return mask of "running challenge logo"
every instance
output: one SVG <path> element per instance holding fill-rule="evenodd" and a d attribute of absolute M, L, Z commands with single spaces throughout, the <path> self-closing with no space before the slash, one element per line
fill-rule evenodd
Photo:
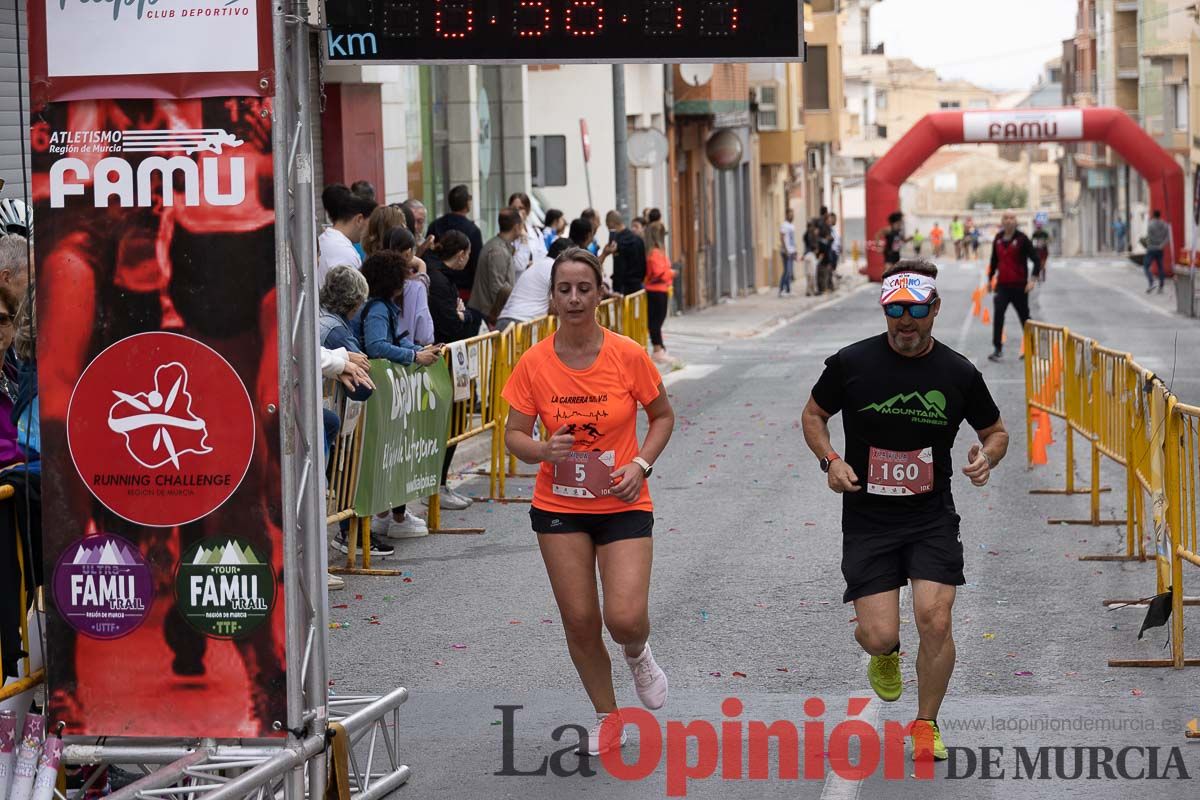
<path fill-rule="evenodd" d="M 245 142 L 225 129 L 155 130 L 84 130 L 41 132 L 44 141 L 34 141 L 34 149 L 64 156 L 53 163 L 49 170 L 50 208 L 65 208 L 71 197 L 87 197 L 96 208 L 105 208 L 113 204 L 126 208 L 153 206 L 160 192 L 163 206 L 239 206 L 246 200 L 247 186 L 245 157 L 231 155 L 220 159 L 226 150 L 241 147 Z M 133 153 L 138 159 L 136 167 L 125 156 Z"/>
<path fill-rule="evenodd" d="M 171 463 L 177 471 L 181 469 L 180 457 L 187 454 L 206 455 L 213 451 L 205 442 L 207 438 L 207 423 L 191 411 L 192 399 L 187 389 L 188 372 L 181 363 L 173 362 L 156 369 L 154 376 L 153 387 L 150 391 L 132 395 L 115 389 L 111 391 L 118 401 L 110 408 L 108 422 L 109 429 L 124 437 L 126 449 L 130 456 L 145 468 L 153 470 Z"/>
<path fill-rule="evenodd" d="M 949 760 L 936 766 L 931 754 L 932 736 L 930 727 L 885 720 L 882 732 L 861 716 L 871 702 L 869 698 L 851 698 L 847 704 L 847 718 L 830 728 L 824 719 L 827 704 L 819 698 L 808 698 L 802 705 L 807 719 L 800 723 L 785 719 L 768 722 L 741 719 L 744 703 L 732 696 L 721 702 L 722 720 L 661 721 L 641 707 L 620 709 L 620 723 L 610 714 L 600 737 L 615 740 L 622 721 L 630 731 L 631 745 L 607 750 L 597 758 L 604 771 L 621 781 L 642 782 L 665 770 L 665 796 L 685 798 L 698 781 L 825 781 L 830 777 L 856 783 L 881 774 L 886 781 L 930 781 L 940 776 L 945 780 L 1130 781 L 1192 780 L 1192 773 L 1180 747 L 1136 744 L 1124 747 L 1084 746 L 948 747 Z M 594 759 L 576 754 L 579 744 L 588 740 L 587 728 L 577 724 L 560 725 L 549 734 L 551 753 L 517 763 L 516 713 L 523 705 L 497 705 L 502 725 L 502 768 L 493 775 L 505 777 L 596 777 Z M 1142 720 L 1152 729 L 1178 733 L 1179 725 L 1176 720 Z M 1097 724 L 1087 729 L 1129 730 L 1123 727 Z M 1089 723 L 1114 723 L 1122 720 L 1087 719 Z M 912 756 L 913 741 L 921 756 Z"/>
<path fill-rule="evenodd" d="M 163 527 L 184 524 L 206 516 L 229 499 L 247 471 L 254 446 L 255 426 L 253 410 L 246 388 L 230 364 L 208 346 L 186 336 L 157 332 L 131 336 L 107 348 L 85 369 L 73 391 L 67 415 L 68 444 L 76 468 L 91 492 L 111 511 L 135 523 Z"/>
<path fill-rule="evenodd" d="M 936 389 L 923 393 L 916 391 L 909 393 L 900 393 L 880 403 L 872 403 L 860 409 L 860 413 L 870 411 L 885 415 L 906 417 L 915 423 L 944 426 L 949 424 L 946 412 L 946 399 L 943 393 Z"/>

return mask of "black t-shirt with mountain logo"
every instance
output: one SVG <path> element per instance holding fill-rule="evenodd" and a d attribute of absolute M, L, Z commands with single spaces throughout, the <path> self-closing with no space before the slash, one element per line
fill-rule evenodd
<path fill-rule="evenodd" d="M 954 510 L 950 487 L 953 470 L 951 449 L 963 420 L 979 431 L 996 423 L 1001 415 L 978 369 L 965 357 L 936 340 L 930 352 L 918 358 L 903 357 L 892 349 L 884 333 L 848 346 L 826 360 L 826 368 L 812 391 L 815 402 L 829 414 L 842 414 L 846 442 L 843 457 L 854 470 L 864 490 L 843 494 L 843 528 L 846 533 L 877 533 L 892 530 L 918 530 L 943 522 Z"/>

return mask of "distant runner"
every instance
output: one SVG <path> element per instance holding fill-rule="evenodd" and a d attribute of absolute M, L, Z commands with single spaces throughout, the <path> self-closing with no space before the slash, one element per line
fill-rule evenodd
<path fill-rule="evenodd" d="M 1016 215 L 1007 211 L 1002 217 L 1002 226 L 994 241 L 988 272 L 988 288 L 992 291 L 994 277 L 993 340 L 994 352 L 987 357 L 992 361 L 1002 360 L 1004 322 L 1008 306 L 1014 305 L 1022 328 L 1030 316 L 1029 297 L 1041 272 L 1040 260 L 1029 237 L 1017 229 Z M 1033 264 L 1033 279 L 1029 277 L 1028 264 Z"/>
<path fill-rule="evenodd" d="M 956 661 L 951 616 L 957 586 L 964 584 L 962 539 L 951 490 L 952 449 L 959 427 L 965 419 L 977 433 L 979 443 L 971 445 L 962 473 L 981 488 L 1008 450 L 1008 434 L 982 376 L 970 361 L 931 336 L 941 303 L 936 287 L 937 266 L 925 260 L 905 260 L 885 270 L 881 300 L 888 332 L 851 344 L 829 358 L 801 416 L 806 443 L 819 460 L 831 490 L 843 495 L 843 573 L 847 586 L 842 600 L 853 603 L 857 619 L 855 639 L 871 656 L 867 678 L 878 696 L 889 703 L 900 698 L 903 688 L 900 661 L 900 588 L 911 581 L 914 615 L 920 640 L 916 666 L 918 681 L 918 714 L 913 729 L 914 755 L 945 759 L 948 755 L 936 720 Z M 832 449 L 828 420 L 841 411 L 846 445 L 844 458 Z"/>
<path fill-rule="evenodd" d="M 1038 277 L 1039 282 L 1045 282 L 1046 278 L 1047 266 L 1049 251 L 1050 236 L 1044 225 L 1038 222 L 1035 226 L 1035 230 L 1031 238 L 1035 251 L 1038 256 L 1040 264 L 1040 269 Z"/>

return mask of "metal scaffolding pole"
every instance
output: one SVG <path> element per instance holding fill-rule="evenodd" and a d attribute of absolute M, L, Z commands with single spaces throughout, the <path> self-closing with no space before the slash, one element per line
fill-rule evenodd
<path fill-rule="evenodd" d="M 323 732 L 327 718 L 326 609 L 324 578 L 325 529 L 321 498 L 323 484 L 322 451 L 316 446 L 322 426 L 315 279 L 315 232 L 309 63 L 308 0 L 281 0 L 273 6 L 276 89 L 274 105 L 274 142 L 276 226 L 281 459 L 286 615 L 288 746 L 298 750 L 313 732 Z M 302 800 L 305 794 L 305 767 L 303 761 L 292 767 L 284 788 L 287 800 Z M 325 786 L 326 771 L 323 757 L 308 764 L 308 780 L 315 793 Z"/>

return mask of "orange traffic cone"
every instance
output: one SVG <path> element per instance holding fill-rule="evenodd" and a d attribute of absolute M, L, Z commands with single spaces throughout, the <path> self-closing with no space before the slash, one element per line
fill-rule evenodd
<path fill-rule="evenodd" d="M 1046 465 L 1048 462 L 1046 432 L 1048 425 L 1047 415 L 1043 412 L 1038 411 L 1035 416 L 1035 430 L 1031 449 L 1032 457 L 1032 461 L 1034 465 Z"/>
<path fill-rule="evenodd" d="M 990 324 L 991 320 L 990 314 L 987 308 L 985 307 L 982 312 L 982 316 L 981 320 L 984 325 Z"/>

